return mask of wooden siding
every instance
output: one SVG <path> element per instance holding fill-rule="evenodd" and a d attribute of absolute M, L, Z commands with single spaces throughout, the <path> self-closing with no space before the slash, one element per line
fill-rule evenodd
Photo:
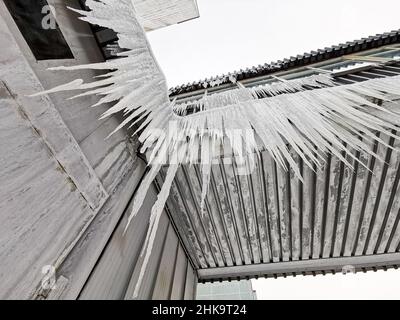
<path fill-rule="evenodd" d="M 37 62 L 4 5 L 0 1 L 0 38 L 3 48 L 0 60 L 0 177 L 3 188 L 0 189 L 0 298 L 35 299 L 59 299 L 96 298 L 97 294 L 89 295 L 91 286 L 102 288 L 96 293 L 107 299 L 122 298 L 130 282 L 135 283 L 130 278 L 136 263 L 139 247 L 137 230 L 146 231 L 148 211 L 143 211 L 140 221 L 135 221 L 126 237 L 122 237 L 121 232 L 132 196 L 144 173 L 146 167 L 136 154 L 138 143 L 122 130 L 106 140 L 108 135 L 121 121 L 116 117 L 98 121 L 99 116 L 107 109 L 107 105 L 90 108 L 97 100 L 93 97 L 86 97 L 75 100 L 65 100 L 71 95 L 62 93 L 43 97 L 31 98 L 26 96 L 78 78 L 89 80 L 98 73 L 89 71 L 67 72 L 51 72 L 46 68 L 59 65 L 70 65 L 101 61 L 102 56 L 88 24 L 77 20 L 75 14 L 68 10 L 66 6 L 79 7 L 78 0 L 50 0 L 49 4 L 56 6 L 58 24 L 76 59 Z M 42 268 L 49 264 L 56 268 L 56 288 L 49 292 L 40 287 L 43 277 Z M 109 254 L 113 257 L 116 268 L 109 270 L 109 279 L 95 278 Z M 187 261 L 186 255 L 182 256 L 182 246 L 177 252 L 176 259 L 180 269 Z M 182 279 L 186 269 L 174 272 L 174 277 Z M 181 285 L 172 290 L 176 296 L 182 297 Z M 160 252 L 155 255 L 153 263 L 158 263 Z M 194 287 L 195 278 L 193 274 L 192 281 Z"/>
<path fill-rule="evenodd" d="M 0 193 L 0 254 L 1 268 L 0 277 L 1 281 L 0 292 L 0 298 L 29 298 L 36 289 L 42 278 L 42 268 L 46 265 L 56 265 L 67 249 L 80 234 L 86 223 L 92 219 L 95 214 L 88 202 L 46 143 L 46 141 L 32 124 L 24 111 L 11 96 L 6 87 L 0 83 L 0 102 L 1 160 L 0 173 L 2 187 Z"/>
<path fill-rule="evenodd" d="M 81 293 L 78 299 L 132 299 L 133 291 L 140 270 L 142 259 L 140 255 L 143 242 L 147 232 L 149 214 L 156 197 L 155 190 L 152 190 L 146 198 L 142 209 L 125 234 L 123 232 L 132 207 L 132 201 L 128 207 L 124 216 L 119 223 L 103 252 L 101 257 Z M 155 241 L 152 257 L 145 275 L 145 280 L 142 287 L 139 298 L 144 299 L 184 299 L 186 281 L 190 281 L 194 286 L 194 278 L 187 280 L 187 271 L 190 265 L 173 227 L 166 213 L 164 212 Z"/>

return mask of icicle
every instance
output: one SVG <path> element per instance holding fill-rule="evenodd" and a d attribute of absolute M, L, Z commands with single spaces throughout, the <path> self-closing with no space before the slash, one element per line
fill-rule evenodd
<path fill-rule="evenodd" d="M 124 230 L 124 235 L 127 230 L 132 220 L 137 214 L 141 207 L 149 189 L 154 180 L 161 168 L 160 164 L 156 165 L 154 165 L 146 175 L 140 186 L 137 191 L 137 193 L 134 198 L 133 207 L 127 223 Z"/>
<path fill-rule="evenodd" d="M 178 105 L 169 101 L 166 80 L 152 52 L 143 29 L 136 17 L 132 0 L 87 0 L 86 4 L 92 11 L 75 10 L 82 15 L 81 19 L 90 23 L 113 29 L 117 33 L 119 46 L 127 50 L 119 54 L 119 59 L 93 64 L 53 68 L 53 70 L 114 70 L 102 76 L 96 76 L 93 82 L 85 83 L 79 79 L 46 91 L 41 94 L 73 90 L 85 90 L 76 96 L 97 95 L 101 97 L 97 105 L 111 102 L 111 107 L 102 116 L 107 117 L 120 112 L 125 118 L 113 132 L 141 121 L 139 141 L 143 144 L 141 151 L 152 150 L 149 162 L 150 170 L 141 184 L 135 197 L 132 212 L 128 219 L 127 228 L 141 207 L 149 188 L 163 165 L 169 165 L 166 179 L 151 213 L 149 231 L 143 251 L 144 261 L 135 293 L 137 295 L 151 251 L 160 216 L 179 165 L 192 164 L 200 158 L 200 166 L 203 178 L 202 184 L 201 205 L 202 212 L 210 179 L 212 159 L 219 155 L 221 146 L 230 146 L 234 160 L 245 164 L 250 154 L 266 150 L 279 166 L 287 170 L 292 169 L 297 176 L 302 179 L 298 166 L 291 154 L 296 153 L 311 170 L 323 163 L 325 154 L 330 153 L 348 165 L 346 154 L 354 157 L 349 151 L 353 149 L 371 155 L 376 156 L 365 141 L 372 140 L 385 144 L 375 133 L 381 133 L 400 139 L 391 132 L 400 121 L 399 110 L 390 111 L 372 101 L 378 99 L 389 102 L 388 95 L 400 98 L 400 76 L 377 78 L 354 84 L 340 85 L 330 75 L 322 74 L 290 80 L 278 78 L 273 83 L 251 88 L 239 88 L 209 95 L 205 94 L 203 98 Z M 238 83 L 235 75 L 229 75 L 225 78 L 211 80 L 211 86 L 227 81 Z"/>
<path fill-rule="evenodd" d="M 170 191 L 173 180 L 176 174 L 177 170 L 179 166 L 176 164 L 172 164 L 168 169 L 166 177 L 164 183 L 160 192 L 157 200 L 152 208 L 150 219 L 149 228 L 146 237 L 144 245 L 142 249 L 141 256 L 145 255 L 144 256 L 139 275 L 134 291 L 133 295 L 133 299 L 138 299 L 139 292 L 143 279 L 153 248 L 154 242 L 158 228 L 158 226 L 162 213 Z"/>
<path fill-rule="evenodd" d="M 65 84 L 61 85 L 46 91 L 44 91 L 30 95 L 28 96 L 33 97 L 40 96 L 42 95 L 54 93 L 62 91 L 66 91 L 75 90 L 79 89 L 82 85 L 83 84 L 83 80 L 81 79 L 77 79 Z"/>
<path fill-rule="evenodd" d="M 206 138 L 202 140 L 201 157 L 201 162 L 202 184 L 202 191 L 200 205 L 200 210 L 203 217 L 204 211 L 204 206 L 211 174 L 212 150 L 211 142 L 209 137 Z"/>
<path fill-rule="evenodd" d="M 275 96 L 280 94 L 297 92 L 306 90 L 306 87 L 320 88 L 331 87 L 337 85 L 334 81 L 333 78 L 325 74 L 320 74 L 292 80 L 286 80 L 272 76 L 281 82 L 254 87 L 246 88 L 239 82 L 235 82 L 239 87 L 238 89 L 234 89 L 210 95 L 206 95 L 199 100 L 178 104 L 174 109 L 175 112 L 180 115 L 186 115 L 185 111 L 190 107 L 197 106 L 200 111 L 207 110 L 249 101 L 253 100 L 257 100 L 259 96 Z"/>

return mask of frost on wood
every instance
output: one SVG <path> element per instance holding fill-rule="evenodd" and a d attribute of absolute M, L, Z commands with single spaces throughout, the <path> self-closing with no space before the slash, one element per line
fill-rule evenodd
<path fill-rule="evenodd" d="M 199 163 L 203 179 L 201 201 L 202 209 L 206 197 L 212 161 L 222 154 L 221 150 L 229 146 L 232 157 L 240 162 L 245 162 L 249 155 L 266 150 L 279 165 L 287 169 L 291 168 L 300 180 L 302 179 L 298 166 L 289 151 L 293 149 L 310 168 L 323 162 L 324 155 L 329 152 L 347 164 L 346 155 L 352 156 L 351 149 L 375 155 L 369 148 L 368 141 L 375 140 L 386 145 L 375 133 L 379 131 L 393 137 L 392 131 L 399 120 L 399 114 L 390 112 L 372 101 L 388 100 L 388 96 L 400 96 L 400 76 L 369 80 L 349 85 L 341 85 L 328 75 L 319 75 L 288 81 L 278 78 L 272 84 L 251 88 L 241 86 L 237 89 L 205 96 L 200 100 L 177 105 L 175 101 L 170 102 L 164 76 L 153 55 L 142 27 L 136 18 L 131 0 L 107 0 L 97 1 L 89 0 L 85 3 L 92 11 L 74 10 L 82 15 L 81 19 L 90 23 L 113 29 L 118 35 L 120 47 L 126 49 L 117 59 L 101 63 L 78 66 L 53 68 L 53 70 L 99 69 L 111 71 L 89 83 L 77 80 L 45 92 L 50 93 L 68 90 L 83 90 L 78 96 L 97 94 L 100 98 L 97 105 L 110 102 L 112 106 L 104 113 L 103 118 L 118 113 L 123 113 L 125 119 L 113 132 L 127 126 L 140 125 L 136 132 L 142 145 L 140 152 L 147 152 L 150 169 L 136 195 L 129 223 L 133 220 L 142 205 L 148 189 L 163 165 L 169 165 L 166 179 L 151 213 L 149 230 L 142 253 L 144 260 L 134 295 L 138 294 L 150 255 L 160 216 L 168 197 L 171 185 L 179 165 Z"/>

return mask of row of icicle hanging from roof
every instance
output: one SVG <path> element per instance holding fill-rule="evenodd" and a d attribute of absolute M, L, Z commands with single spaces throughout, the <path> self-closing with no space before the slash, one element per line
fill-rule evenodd
<path fill-rule="evenodd" d="M 82 15 L 81 19 L 92 24 L 112 29 L 118 34 L 118 46 L 127 50 L 118 54 L 120 58 L 100 63 L 65 67 L 56 67 L 51 70 L 73 70 L 88 69 L 105 70 L 105 74 L 88 84 L 79 79 L 40 94 L 46 94 L 69 90 L 82 90 L 76 97 L 96 94 L 101 98 L 95 106 L 107 103 L 112 106 L 104 113 L 103 118 L 122 112 L 126 118 L 111 134 L 124 127 L 139 126 L 135 132 L 142 145 L 140 152 L 149 154 L 148 160 L 149 170 L 136 194 L 127 227 L 140 209 L 147 193 L 162 166 L 168 165 L 166 177 L 150 215 L 149 228 L 142 251 L 143 263 L 133 298 L 137 298 L 151 253 L 159 220 L 168 197 L 172 182 L 180 165 L 200 164 L 202 176 L 202 206 L 206 197 L 213 160 L 221 155 L 221 150 L 228 146 L 233 158 L 246 162 L 250 155 L 266 149 L 279 166 L 291 170 L 302 180 L 298 165 L 291 156 L 290 149 L 296 152 L 306 165 L 313 169 L 314 165 L 320 166 L 329 152 L 350 166 L 344 154 L 352 157 L 351 148 L 377 157 L 369 147 L 368 142 L 374 140 L 386 145 L 375 133 L 379 132 L 398 138 L 393 132 L 400 118 L 396 111 L 389 111 L 372 101 L 389 101 L 389 96 L 400 97 L 400 77 L 372 79 L 359 83 L 340 85 L 330 75 L 321 74 L 289 81 L 282 80 L 272 84 L 251 88 L 242 87 L 204 97 L 200 100 L 178 105 L 174 101 L 170 102 L 165 78 L 152 52 L 143 29 L 135 14 L 131 0 L 89 0 L 85 2 L 91 11 L 73 10 Z"/>

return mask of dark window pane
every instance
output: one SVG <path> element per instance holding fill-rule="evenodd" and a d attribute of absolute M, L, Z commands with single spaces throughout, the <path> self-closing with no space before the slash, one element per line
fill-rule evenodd
<path fill-rule="evenodd" d="M 43 19 L 45 19 L 49 12 L 49 10 L 45 10 L 42 14 L 43 7 L 48 6 L 47 0 L 4 0 L 4 1 L 24 38 L 28 44 L 34 55 L 37 60 L 64 59 L 74 59 L 73 55 L 58 26 L 54 21 L 53 26 L 55 28 L 51 28 L 51 24 L 49 19 L 45 20 L 45 24 L 46 28 L 43 28 L 42 23 Z"/>

